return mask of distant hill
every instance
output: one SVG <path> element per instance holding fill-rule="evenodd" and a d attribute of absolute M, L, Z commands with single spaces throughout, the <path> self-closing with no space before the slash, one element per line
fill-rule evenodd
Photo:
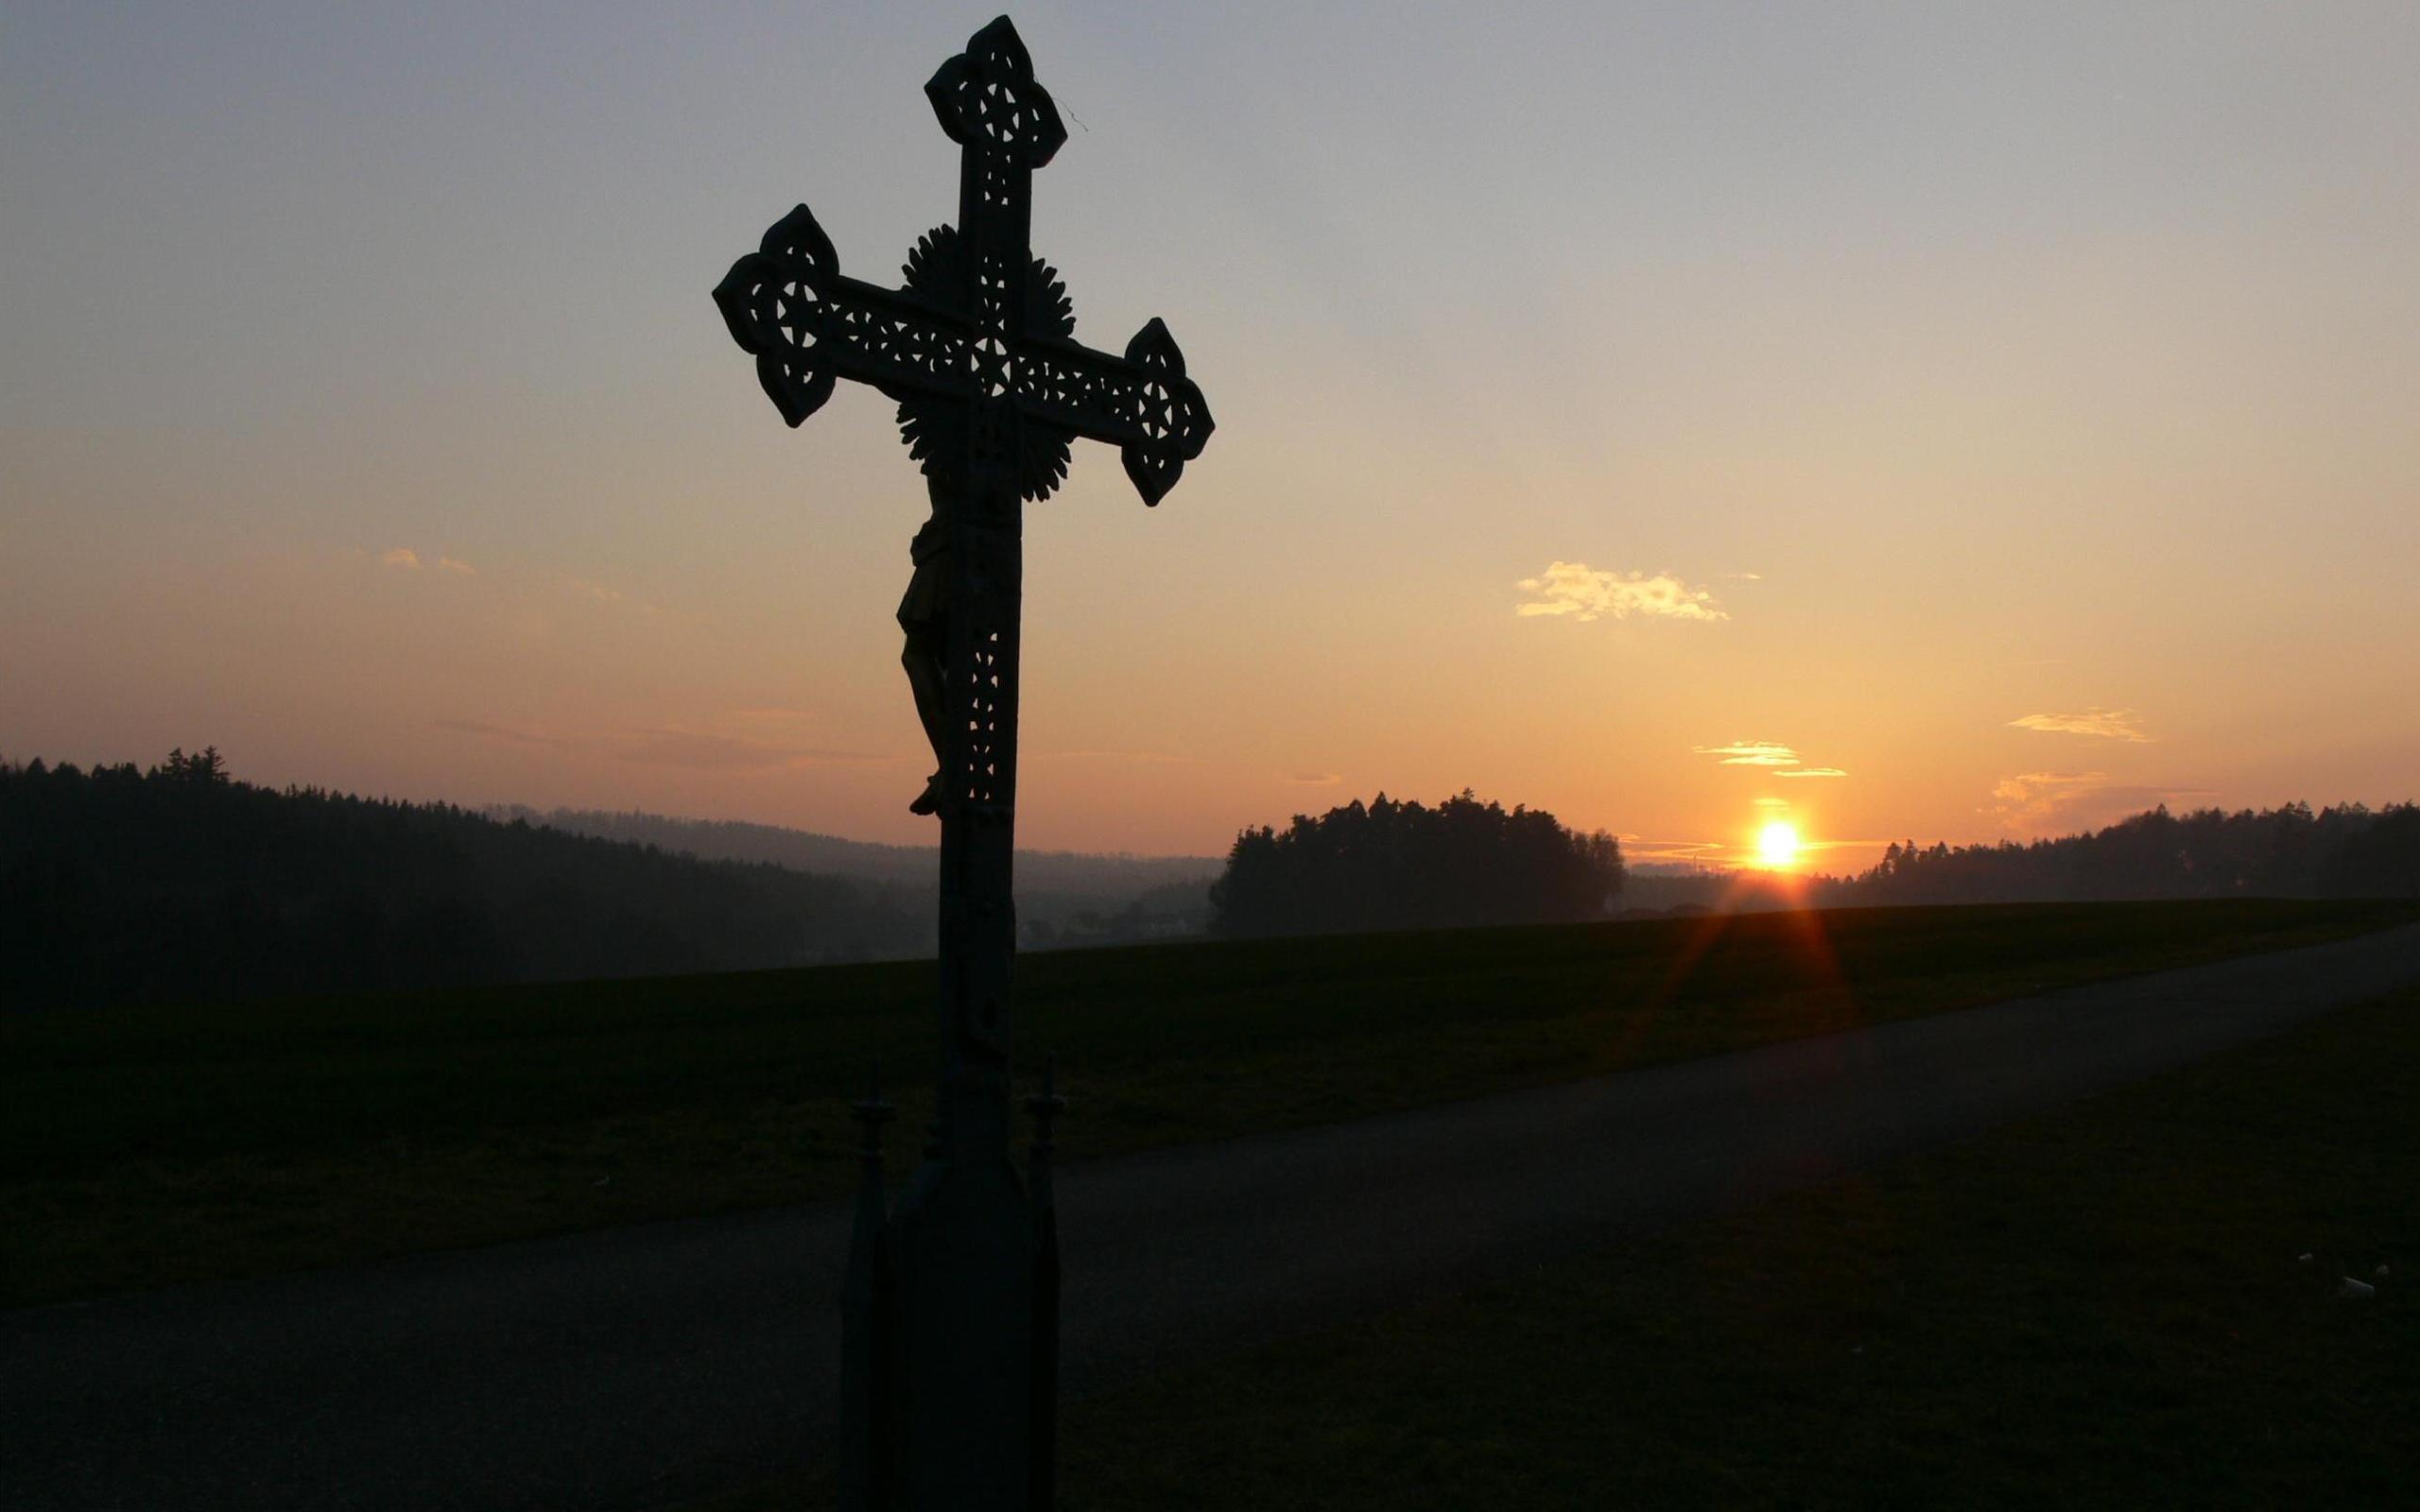
<path fill-rule="evenodd" d="M 716 861 L 473 813 L 442 803 L 414 804 L 296 787 L 278 791 L 233 781 L 214 749 L 149 768 L 0 764 L 0 999 L 10 1006 L 209 998 L 732 971 L 924 954 L 935 931 L 929 895 L 860 879 L 818 875 L 763 863 Z"/>
<path fill-rule="evenodd" d="M 1031 948 L 1119 942 L 1201 934 L 1207 924 L 1210 884 L 1221 871 L 1222 860 L 1205 856 L 1150 857 L 1120 853 L 1020 850 L 1015 857 L 1016 900 L 1023 945 Z M 750 822 L 688 819 L 644 813 L 557 808 L 544 811 L 516 805 L 491 807 L 489 815 L 585 835 L 641 843 L 707 860 L 766 863 L 898 887 L 930 906 L 938 862 L 938 847 L 895 846 L 852 840 L 812 832 Z"/>
<path fill-rule="evenodd" d="M 852 840 L 824 833 L 751 822 L 690 819 L 643 813 L 498 805 L 484 812 L 505 820 L 522 819 L 575 833 L 649 844 L 712 860 L 763 861 L 804 870 L 928 886 L 934 882 L 938 847 L 893 845 Z M 1019 850 L 1015 862 L 1017 881 L 1041 890 L 1122 902 L 1153 887 L 1215 878 L 1223 862 L 1209 856 L 1162 856 Z"/>

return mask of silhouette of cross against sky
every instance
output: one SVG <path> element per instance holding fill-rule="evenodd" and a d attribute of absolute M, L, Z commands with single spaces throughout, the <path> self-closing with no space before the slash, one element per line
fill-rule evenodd
<path fill-rule="evenodd" d="M 1219 440 L 1149 516 L 1116 468 L 1083 468 L 1028 516 L 1022 833 L 1037 846 L 1219 851 L 1238 827 L 1376 792 L 1435 799 L 1467 785 L 1632 836 L 1632 853 L 1747 854 L 1778 814 L 1822 867 L 1863 861 L 1859 842 L 2049 833 L 2152 804 L 2399 799 L 2420 745 L 2420 509 L 2418 263 L 2420 15 L 2409 8 L 1416 7 L 1020 7 L 1069 129 L 1031 232 L 1097 346 L 1162 318 L 1218 405 Z M 0 642 L 7 756 L 121 760 L 214 742 L 251 781 L 757 819 L 895 841 L 923 836 L 895 797 L 925 769 L 888 619 L 925 498 L 878 395 L 845 390 L 801 434 L 769 423 L 698 282 L 804 199 L 861 277 L 891 284 L 954 163 L 919 91 L 935 59 L 987 17 L 949 7 L 441 7 L 401 11 L 206 5 L 12 9 L 0 63 Z"/>

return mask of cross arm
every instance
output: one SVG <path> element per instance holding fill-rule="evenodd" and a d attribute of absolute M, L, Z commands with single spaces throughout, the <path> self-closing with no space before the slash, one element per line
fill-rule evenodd
<path fill-rule="evenodd" d="M 1155 505 L 1179 481 L 1184 463 L 1200 455 L 1215 424 L 1200 389 L 1185 374 L 1184 356 L 1164 324 L 1155 317 L 1132 338 L 1122 356 L 1087 348 L 1069 340 L 1045 336 L 1028 338 L 1017 350 L 1014 383 L 1019 405 L 1028 417 L 1120 448 L 1125 469 L 1147 505 Z"/>
<path fill-rule="evenodd" d="M 895 400 L 918 391 L 962 398 L 971 395 L 972 324 L 964 318 L 904 291 L 889 289 L 840 274 L 830 240 L 803 203 L 768 231 L 757 251 L 739 258 L 713 295 L 737 345 L 756 357 L 759 382 L 788 425 L 798 426 L 826 402 L 838 376 L 872 384 Z"/>

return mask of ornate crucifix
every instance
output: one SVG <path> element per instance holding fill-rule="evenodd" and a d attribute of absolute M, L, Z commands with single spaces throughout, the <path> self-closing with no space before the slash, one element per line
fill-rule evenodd
<path fill-rule="evenodd" d="M 926 478 L 932 515 L 910 547 L 915 570 L 900 610 L 906 668 L 938 768 L 911 807 L 941 817 L 940 986 L 942 1049 L 933 1143 L 898 1209 L 861 1201 L 844 1349 L 843 1494 L 860 1506 L 957 1509 L 1041 1505 L 1049 1500 L 1048 1383 L 1055 1373 L 1055 1267 L 1047 1213 L 1010 1163 L 1010 988 L 1014 948 L 1012 865 L 1023 501 L 1046 498 L 1064 477 L 1075 437 L 1115 443 L 1146 505 L 1156 505 L 1202 449 L 1214 422 L 1171 335 L 1154 318 L 1116 355 L 1075 343 L 1071 305 L 1056 273 L 1028 250 L 1031 177 L 1065 142 L 1065 129 L 1006 17 L 988 25 L 925 86 L 944 132 L 961 147 L 959 222 L 928 232 L 910 251 L 898 290 L 841 275 L 832 244 L 803 203 L 774 225 L 714 292 L 725 320 L 784 420 L 796 427 L 826 401 L 839 376 L 870 384 L 897 403 L 900 430 Z"/>

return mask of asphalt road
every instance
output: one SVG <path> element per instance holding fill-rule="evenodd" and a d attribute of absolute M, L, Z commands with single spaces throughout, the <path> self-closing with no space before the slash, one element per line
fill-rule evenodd
<path fill-rule="evenodd" d="M 822 1450 L 833 1402 L 845 1208 L 830 1206 L 596 1233 L 351 1269 L 0 1314 L 0 1505 L 14 1508 L 644 1508 L 795 1470 Z M 2420 979 L 2420 925 L 2348 941 L 2182 971 L 1589 1081 L 1314 1129 L 1072 1166 L 1059 1176 L 1066 1278 L 1064 1380 L 1073 1392 L 1355 1312 L 1496 1279 L 1560 1255 L 1945 1141 L 2268 1034 Z"/>

